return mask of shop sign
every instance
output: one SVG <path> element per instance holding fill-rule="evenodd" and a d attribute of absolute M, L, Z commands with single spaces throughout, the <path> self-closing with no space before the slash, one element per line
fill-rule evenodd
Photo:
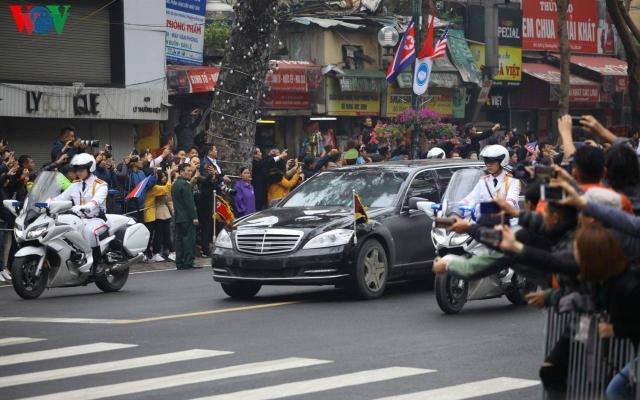
<path fill-rule="evenodd" d="M 453 108 L 453 118 L 458 119 L 464 119 L 465 115 L 467 99 L 466 88 L 462 87 L 454 89 L 453 94 L 452 104 Z"/>
<path fill-rule="evenodd" d="M 570 0 L 567 13 L 567 30 L 572 53 L 595 53 L 602 54 L 614 51 L 613 40 L 613 30 L 607 16 L 606 4 L 603 9 L 604 1 L 590 0 Z M 556 0 L 522 0 L 523 13 L 522 30 L 522 49 L 527 50 L 550 51 L 559 51 L 558 14 Z"/>
<path fill-rule="evenodd" d="M 522 71 L 522 49 L 517 47 L 499 46 L 499 67 L 494 79 L 496 86 L 504 85 L 513 86 L 518 86 L 521 81 Z M 485 63 L 485 45 L 470 44 L 470 48 L 478 68 L 482 69 Z"/>
<path fill-rule="evenodd" d="M 498 45 L 502 46 L 521 47 L 522 41 L 522 12 L 520 9 L 508 8 L 498 8 L 498 26 L 496 32 L 498 39 Z M 468 38 L 472 40 L 484 43 L 485 39 L 484 24 L 485 18 L 484 14 L 485 10 L 484 6 L 480 5 L 469 5 L 468 8 L 469 20 L 470 18 L 469 29 L 465 32 Z"/>
<path fill-rule="evenodd" d="M 134 120 L 162 120 L 167 119 L 167 108 L 162 106 L 162 102 L 167 102 L 166 95 L 161 89 L 124 89 L 87 87 L 81 88 L 66 86 L 52 86 L 13 84 L 0 86 L 0 117 L 61 118 Z"/>
<path fill-rule="evenodd" d="M 598 86 L 592 85 L 571 85 L 569 95 L 569 101 L 579 103 L 577 102 L 586 103 L 598 103 L 600 99 L 600 91 Z M 551 85 L 551 89 L 550 98 L 551 101 L 558 101 L 560 89 L 559 85 Z"/>
<path fill-rule="evenodd" d="M 444 89 L 432 89 L 426 96 L 427 102 L 426 106 L 432 111 L 438 112 L 444 117 L 451 118 L 453 115 L 453 91 Z"/>
<path fill-rule="evenodd" d="M 179 64 L 202 65 L 203 59 L 206 0 L 166 0 L 166 7 L 167 18 L 166 27 L 166 56 L 168 63 Z"/>
<path fill-rule="evenodd" d="M 71 5 L 54 5 L 10 4 L 9 8 L 17 29 L 20 33 L 46 35 L 55 31 L 59 35 L 63 34 L 64 27 L 69 16 Z"/>
<path fill-rule="evenodd" d="M 487 106 L 497 108 L 501 108 L 506 105 L 504 96 L 500 94 L 496 95 L 490 95 L 487 100 L 485 104 Z"/>
<path fill-rule="evenodd" d="M 365 115 L 375 116 L 380 115 L 380 93 L 344 93 L 340 91 L 339 82 L 334 78 L 327 78 L 328 91 L 327 98 L 327 115 L 334 116 L 367 116 Z"/>
<path fill-rule="evenodd" d="M 266 83 L 274 90 L 298 92 L 305 92 L 309 90 L 309 85 L 307 73 L 312 68 L 318 69 L 318 67 L 311 63 L 306 61 L 270 61 L 270 69 L 265 78 Z"/>
<path fill-rule="evenodd" d="M 386 106 L 385 117 L 395 117 L 407 109 L 411 107 L 412 103 L 411 102 L 411 90 L 404 89 L 396 89 L 389 85 L 386 92 Z"/>
<path fill-rule="evenodd" d="M 285 92 L 273 90 L 265 94 L 261 101 L 261 105 L 266 108 L 273 109 L 310 109 L 310 97 L 308 92 Z"/>

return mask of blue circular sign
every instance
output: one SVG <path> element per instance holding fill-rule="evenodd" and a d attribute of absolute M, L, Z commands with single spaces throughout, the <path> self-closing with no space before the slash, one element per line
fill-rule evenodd
<path fill-rule="evenodd" d="M 418 84 L 422 86 L 422 85 L 426 84 L 429 71 L 429 66 L 425 63 L 420 63 L 416 72 L 416 79 Z"/>

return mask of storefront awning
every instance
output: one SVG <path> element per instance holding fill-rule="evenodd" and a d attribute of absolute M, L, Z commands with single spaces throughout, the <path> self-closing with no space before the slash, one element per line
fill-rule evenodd
<path fill-rule="evenodd" d="M 608 92 L 623 92 L 627 90 L 628 82 L 628 67 L 627 62 L 613 57 L 599 56 L 571 55 L 572 70 L 579 74 L 582 72 L 585 76 L 591 77 L 603 83 L 603 91 Z M 559 63 L 560 57 L 557 53 L 551 55 L 553 61 Z"/>
<path fill-rule="evenodd" d="M 214 89 L 220 70 L 218 66 L 189 66 L 167 65 L 167 82 L 169 95 L 184 94 L 204 92 L 210 92 Z"/>
<path fill-rule="evenodd" d="M 341 91 L 347 93 L 353 92 L 360 93 L 375 93 L 383 91 L 387 87 L 386 75 L 384 71 L 370 70 L 353 70 L 340 68 L 334 65 L 328 65 L 323 68 L 323 72 L 325 75 L 334 76 L 338 79 Z"/>
<path fill-rule="evenodd" d="M 457 30 L 449 29 L 448 50 L 451 55 L 453 63 L 456 67 L 462 79 L 466 83 L 470 83 L 481 86 L 482 78 L 481 72 L 477 66 L 474 58 L 469 47 L 462 30 Z"/>
<path fill-rule="evenodd" d="M 554 101 L 558 99 L 561 71 L 556 67 L 548 64 L 536 63 L 523 63 L 522 70 L 524 74 L 547 83 L 550 87 L 550 100 Z M 570 102 L 595 103 L 599 102 L 600 89 L 600 85 L 596 82 L 584 79 L 571 73 L 570 78 Z"/>

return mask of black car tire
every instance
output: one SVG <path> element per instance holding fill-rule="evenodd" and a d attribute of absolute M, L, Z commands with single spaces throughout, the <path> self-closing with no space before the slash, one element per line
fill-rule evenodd
<path fill-rule="evenodd" d="M 374 299 L 380 297 L 383 293 L 386 287 L 389 267 L 386 251 L 379 241 L 373 239 L 369 239 L 361 246 L 354 272 L 351 278 L 350 292 L 353 297 L 360 299 Z"/>
<path fill-rule="evenodd" d="M 229 297 L 237 299 L 249 299 L 255 296 L 260 290 L 262 285 L 260 283 L 248 282 L 233 282 L 229 283 L 220 283 L 223 290 Z"/>
<path fill-rule="evenodd" d="M 466 303 L 468 291 L 468 283 L 465 281 L 462 289 L 452 290 L 452 285 L 456 286 L 460 281 L 459 279 L 455 278 L 448 274 L 438 275 L 435 278 L 435 292 L 437 303 L 442 311 L 447 314 L 456 314 L 460 312 Z"/>
<path fill-rule="evenodd" d="M 12 284 L 17 294 L 23 299 L 30 300 L 38 298 L 43 292 L 46 287 L 48 280 L 48 269 L 43 267 L 39 277 L 34 276 L 39 261 L 39 257 L 20 257 L 15 259 L 11 270 L 12 280 Z"/>

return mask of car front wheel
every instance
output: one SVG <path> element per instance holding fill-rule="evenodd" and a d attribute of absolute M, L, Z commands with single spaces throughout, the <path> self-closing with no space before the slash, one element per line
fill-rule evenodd
<path fill-rule="evenodd" d="M 257 283 L 249 282 L 233 282 L 229 283 L 220 283 L 223 290 L 229 297 L 239 299 L 249 299 L 253 297 L 258 293 L 261 288 L 261 284 Z"/>
<path fill-rule="evenodd" d="M 386 252 L 381 243 L 374 239 L 365 242 L 362 246 L 358 255 L 357 263 L 352 278 L 351 287 L 350 291 L 354 297 L 361 299 L 372 299 L 380 297 L 383 293 L 386 287 L 388 275 L 388 262 Z"/>

